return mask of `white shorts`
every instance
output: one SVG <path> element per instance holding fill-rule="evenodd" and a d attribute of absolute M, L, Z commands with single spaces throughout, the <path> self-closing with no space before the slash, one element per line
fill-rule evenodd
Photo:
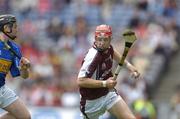
<path fill-rule="evenodd" d="M 86 100 L 85 109 L 85 113 L 87 116 L 88 118 L 85 118 L 87 117 L 84 115 L 83 114 L 84 119 L 86 119 L 90 118 L 88 119 L 99 119 L 99 116 L 105 113 L 106 110 L 108 110 L 116 103 L 120 100 L 122 99 L 120 95 L 118 95 L 114 92 L 109 92 L 108 94 L 97 99 L 93 100 Z"/>
<path fill-rule="evenodd" d="M 8 87 L 4 85 L 4 87 L 3 85 L 0 89 L 0 108 L 4 108 L 11 104 L 18 99 L 18 97 L 13 90 L 9 89 Z"/>

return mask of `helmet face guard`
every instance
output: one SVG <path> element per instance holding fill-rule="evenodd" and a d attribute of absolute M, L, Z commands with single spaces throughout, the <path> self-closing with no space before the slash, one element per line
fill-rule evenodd
<path fill-rule="evenodd" d="M 100 51 L 105 51 L 107 48 L 108 50 L 108 48 L 110 44 L 109 44 L 112 38 L 112 28 L 110 26 L 103 24 L 104 25 L 100 25 L 96 27 L 96 30 L 94 36 L 95 34 L 95 45 L 97 50 Z M 103 39 L 105 44 L 101 45 L 103 44 L 99 41 L 103 41 Z M 102 40 L 99 40 L 100 39 Z"/>
<path fill-rule="evenodd" d="M 112 28 L 110 26 L 106 25 L 100 25 L 96 27 L 95 35 L 95 39 L 98 37 L 110 37 L 111 39 L 112 35 Z"/>
<path fill-rule="evenodd" d="M 12 37 L 6 33 L 4 31 L 4 25 L 9 25 L 10 28 L 12 28 L 14 22 L 15 24 L 16 20 L 15 16 L 8 14 L 5 15 L 0 15 L 0 31 L 1 31 L 5 34 L 11 39 L 13 40 L 17 37 L 13 36 L 15 37 Z M 9 32 L 10 33 L 13 31 Z"/>

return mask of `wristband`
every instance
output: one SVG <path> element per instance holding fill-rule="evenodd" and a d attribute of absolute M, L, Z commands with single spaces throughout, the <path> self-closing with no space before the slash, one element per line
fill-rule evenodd
<path fill-rule="evenodd" d="M 126 64 L 127 67 L 130 67 L 131 65 L 128 61 Z"/>
<path fill-rule="evenodd" d="M 102 86 L 105 87 L 106 87 L 107 83 L 106 81 L 102 81 Z"/>

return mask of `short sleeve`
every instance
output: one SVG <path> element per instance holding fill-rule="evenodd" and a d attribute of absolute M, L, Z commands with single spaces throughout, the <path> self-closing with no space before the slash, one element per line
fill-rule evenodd
<path fill-rule="evenodd" d="M 19 65 L 20 59 L 14 55 L 13 62 L 12 60 L 12 65 L 10 69 L 10 72 L 13 77 L 15 77 L 20 76 L 20 72 L 18 66 L 19 68 Z M 19 47 L 13 50 L 20 56 L 21 58 L 22 56 L 22 55 Z"/>

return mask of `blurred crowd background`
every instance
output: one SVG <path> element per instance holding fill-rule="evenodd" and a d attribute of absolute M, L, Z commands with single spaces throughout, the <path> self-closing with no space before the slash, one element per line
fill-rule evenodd
<path fill-rule="evenodd" d="M 127 59 L 138 68 L 142 75 L 141 80 L 133 80 L 129 72 L 125 67 L 121 72 L 118 78 L 119 82 L 117 86 L 117 90 L 130 106 L 136 115 L 138 119 L 156 119 L 158 114 L 157 107 L 153 102 L 153 95 L 156 89 L 160 84 L 161 76 L 168 71 L 169 64 L 174 56 L 179 52 L 180 38 L 180 1 L 176 0 L 0 0 L 0 14 L 14 14 L 17 18 L 20 32 L 19 33 L 19 39 L 17 42 L 21 45 L 23 54 L 26 57 L 30 59 L 32 65 L 30 78 L 25 81 L 14 80 L 9 76 L 7 81 L 11 88 L 14 88 L 27 105 L 32 106 L 51 106 L 68 108 L 79 107 L 79 95 L 78 88 L 76 84 L 76 80 L 83 56 L 91 46 L 93 42 L 95 26 L 101 24 L 107 24 L 112 26 L 113 30 L 113 39 L 112 43 L 122 54 L 124 46 L 124 42 L 121 38 L 121 34 L 126 28 L 130 28 L 134 30 L 138 38 L 129 53 Z M 176 95 L 172 97 L 172 102 L 173 115 L 170 119 L 178 119 L 177 114 L 180 109 L 178 108 L 180 103 L 180 83 L 179 86 L 177 85 Z M 113 117 L 109 117 L 109 119 L 113 119 Z"/>

